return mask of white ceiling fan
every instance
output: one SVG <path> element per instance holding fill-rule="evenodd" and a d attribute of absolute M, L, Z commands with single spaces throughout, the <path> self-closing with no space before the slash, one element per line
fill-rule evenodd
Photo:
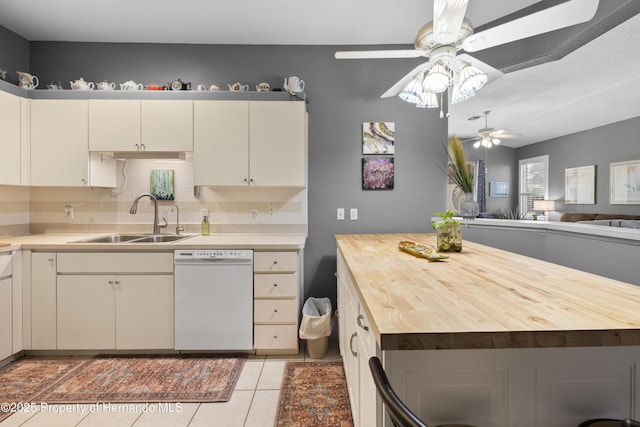
<path fill-rule="evenodd" d="M 496 129 L 489 127 L 487 117 L 491 110 L 483 111 L 485 122 L 485 127 L 478 130 L 477 132 L 477 136 L 463 141 L 464 142 L 473 142 L 473 147 L 476 148 L 482 147 L 486 148 L 490 148 L 494 145 L 500 145 L 501 139 L 518 138 L 523 136 L 522 134 L 514 133 L 508 129 Z M 468 120 L 472 120 L 480 118 L 482 116 L 474 116 Z"/>
<path fill-rule="evenodd" d="M 340 51 L 335 53 L 335 59 L 366 59 L 427 57 L 428 61 L 416 67 L 380 96 L 386 98 L 399 94 L 402 99 L 424 108 L 437 107 L 433 94 L 440 93 L 453 86 L 451 103 L 461 102 L 473 96 L 488 80 L 487 74 L 470 64 L 475 59 L 467 55 L 458 55 L 458 51 L 474 52 L 588 21 L 594 16 L 600 0 L 571 0 L 488 29 L 473 35 L 473 26 L 465 17 L 468 0 L 434 0 L 434 8 L 433 19 L 418 30 L 414 43 L 415 49 L 403 50 Z"/>

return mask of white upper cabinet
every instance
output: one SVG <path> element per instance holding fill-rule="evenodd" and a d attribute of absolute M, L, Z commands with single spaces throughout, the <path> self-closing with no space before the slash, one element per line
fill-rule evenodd
<path fill-rule="evenodd" d="M 141 142 L 141 130 L 140 126 L 141 116 L 141 100 L 89 100 L 89 151 L 105 152 L 114 151 L 139 151 Z"/>
<path fill-rule="evenodd" d="M 31 100 L 31 139 L 31 186 L 84 186 L 89 185 L 88 117 L 88 100 L 43 100 Z"/>
<path fill-rule="evenodd" d="M 285 101 L 194 101 L 194 185 L 213 186 L 306 187 L 306 116 L 304 103 Z"/>
<path fill-rule="evenodd" d="M 249 164 L 251 185 L 260 186 L 285 186 L 302 187 L 306 186 L 306 121 L 305 104 L 301 102 L 263 101 L 259 102 L 250 102 L 249 122 L 250 136 L 250 151 Z"/>
<path fill-rule="evenodd" d="M 21 102 L 18 96 L 4 92 L 0 92 L 0 125 L 0 151 L 3 153 L 0 156 L 0 184 L 11 185 L 17 185 L 21 184 Z"/>
<path fill-rule="evenodd" d="M 193 101 L 189 100 L 141 100 L 141 126 L 142 148 L 146 151 L 193 151 Z"/>
<path fill-rule="evenodd" d="M 89 147 L 90 151 L 107 152 L 130 152 L 139 151 L 162 152 L 181 152 L 193 150 L 193 101 L 189 100 L 111 100 L 89 100 Z"/>
<path fill-rule="evenodd" d="M 249 173 L 249 101 L 194 101 L 194 153 L 193 157 L 194 185 L 243 186 L 248 185 Z"/>

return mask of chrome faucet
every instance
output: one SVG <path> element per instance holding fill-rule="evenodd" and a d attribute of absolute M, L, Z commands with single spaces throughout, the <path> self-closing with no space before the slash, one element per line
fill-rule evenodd
<path fill-rule="evenodd" d="M 184 231 L 184 227 L 182 226 L 180 226 L 179 219 L 179 208 L 177 204 L 174 204 L 171 210 L 172 213 L 175 207 L 176 213 L 176 235 L 179 235 L 181 231 Z"/>
<path fill-rule="evenodd" d="M 149 197 L 153 201 L 154 205 L 154 217 L 153 230 L 153 234 L 160 234 L 160 228 L 158 212 L 158 202 L 156 197 L 149 193 L 145 193 L 140 195 L 135 199 L 129 212 L 131 214 L 136 214 L 137 212 L 138 201 L 143 197 Z"/>

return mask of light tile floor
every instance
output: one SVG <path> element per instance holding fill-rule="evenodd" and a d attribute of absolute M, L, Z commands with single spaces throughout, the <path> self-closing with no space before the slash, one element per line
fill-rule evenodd
<path fill-rule="evenodd" d="M 37 412 L 28 413 L 24 412 L 14 414 L 0 423 L 1 427 L 23 426 L 28 427 L 67 427 L 71 426 L 86 427 L 128 427 L 132 426 L 173 427 L 270 427 L 274 424 L 285 365 L 288 360 L 307 361 L 330 361 L 341 360 L 336 343 L 331 340 L 328 352 L 324 359 L 311 359 L 304 353 L 304 341 L 301 345 L 301 353 L 296 356 L 250 356 L 246 362 L 231 399 L 227 402 L 170 404 L 145 404 L 57 405 L 39 406 Z"/>

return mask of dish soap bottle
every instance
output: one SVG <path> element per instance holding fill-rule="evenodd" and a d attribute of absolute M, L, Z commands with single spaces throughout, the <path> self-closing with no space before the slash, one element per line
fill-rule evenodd
<path fill-rule="evenodd" d="M 202 236 L 209 236 L 210 232 L 209 214 L 208 209 L 202 209 L 201 212 L 202 216 L 201 231 Z"/>

